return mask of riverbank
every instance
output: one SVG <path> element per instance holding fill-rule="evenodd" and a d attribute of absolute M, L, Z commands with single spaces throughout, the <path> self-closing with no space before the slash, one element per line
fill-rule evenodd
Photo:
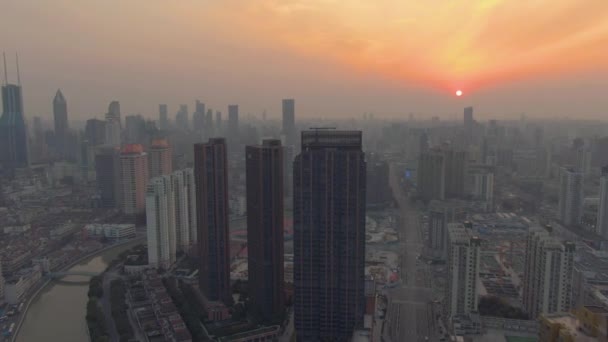
<path fill-rule="evenodd" d="M 85 255 L 75 260 L 57 271 L 65 271 L 70 269 L 81 263 L 86 262 L 106 252 L 112 251 L 114 249 L 126 246 L 130 244 L 134 245 L 145 241 L 145 236 L 144 236 L 114 244 L 92 252 Z M 27 317 L 28 311 L 32 303 L 36 300 L 43 290 L 47 289 L 52 283 L 52 279 L 45 278 L 32 295 L 28 296 L 26 303 L 20 315 L 19 321 L 9 342 L 16 342 L 26 317 Z"/>

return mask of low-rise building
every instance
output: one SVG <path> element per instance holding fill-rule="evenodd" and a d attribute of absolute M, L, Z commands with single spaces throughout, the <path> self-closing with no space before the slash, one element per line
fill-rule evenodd
<path fill-rule="evenodd" d="M 21 270 L 16 274 L 7 280 L 4 287 L 4 294 L 6 302 L 10 304 L 18 304 L 30 288 L 39 280 L 40 280 L 42 275 L 40 267 L 37 265 L 33 267 Z"/>
<path fill-rule="evenodd" d="M 94 236 L 104 237 L 110 239 L 117 240 L 121 240 L 131 238 L 136 235 L 136 228 L 134 224 L 89 224 L 85 226 L 85 230 L 90 234 Z"/>

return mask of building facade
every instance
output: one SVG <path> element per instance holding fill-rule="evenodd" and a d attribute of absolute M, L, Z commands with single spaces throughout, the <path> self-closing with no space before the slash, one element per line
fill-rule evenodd
<path fill-rule="evenodd" d="M 141 145 L 137 144 L 125 145 L 120 153 L 122 195 L 122 204 L 123 212 L 128 215 L 144 214 L 146 204 L 145 199 L 148 180 L 148 158 Z"/>
<path fill-rule="evenodd" d="M 62 90 L 57 90 L 56 94 L 53 100 L 54 132 L 55 130 L 55 143 L 57 151 L 60 157 L 67 157 L 68 141 L 68 129 L 69 131 L 68 123 L 67 102 L 61 91 Z"/>
<path fill-rule="evenodd" d="M 248 253 L 248 281 L 251 306 L 258 317 L 264 321 L 280 323 L 284 315 L 284 276 L 283 267 L 284 261 L 283 206 L 283 150 L 280 140 L 263 140 L 263 145 L 246 146 L 247 231 Z"/>
<path fill-rule="evenodd" d="M 573 226 L 580 224 L 582 219 L 584 194 L 583 193 L 583 174 L 572 169 L 566 168 L 562 168 L 560 171 L 560 182 L 558 210 L 560 220 L 564 225 Z"/>
<path fill-rule="evenodd" d="M 445 200 L 445 181 L 446 167 L 445 158 L 441 151 L 433 150 L 420 154 L 417 173 L 417 187 L 419 195 L 424 201 L 437 200 Z"/>
<path fill-rule="evenodd" d="M 446 316 L 452 319 L 458 317 L 467 317 L 472 313 L 477 312 L 478 302 L 478 293 L 479 271 L 481 240 L 477 237 L 473 235 L 471 230 L 460 223 L 452 223 L 448 225 L 448 246 L 449 244 L 447 269 L 448 269 L 445 305 Z"/>
<path fill-rule="evenodd" d="M 151 179 L 146 192 L 146 213 L 148 256 L 148 262 L 151 267 L 167 269 L 175 262 L 176 248 L 175 204 L 174 199 L 173 183 L 170 176 L 160 176 Z"/>
<path fill-rule="evenodd" d="M 282 132 L 285 137 L 285 145 L 292 146 L 296 144 L 296 139 L 295 116 L 295 99 L 282 99 Z"/>
<path fill-rule="evenodd" d="M 550 231 L 540 228 L 532 228 L 527 239 L 524 269 L 523 290 L 523 301 L 524 309 L 533 320 L 540 315 L 558 312 L 566 312 L 571 309 L 572 297 L 572 285 L 574 262 L 575 244 L 571 242 L 563 242 L 552 236 Z"/>
<path fill-rule="evenodd" d="M 209 300 L 216 301 L 231 302 L 230 270 L 228 205 L 228 178 L 226 141 L 222 138 L 214 138 L 205 143 L 194 144 L 194 169 L 196 189 L 197 218 L 199 254 L 202 261 L 199 274 L 200 278 L 200 287 Z"/>
<path fill-rule="evenodd" d="M 95 157 L 95 167 L 96 175 L 97 191 L 100 197 L 100 203 L 102 207 L 111 208 L 121 207 L 122 201 L 122 191 L 121 180 L 122 174 L 120 160 L 120 150 L 116 147 L 111 147 L 101 147 L 97 149 Z"/>
<path fill-rule="evenodd" d="M 294 309 L 295 327 L 298 341 L 337 341 L 348 340 L 356 328 L 362 326 L 365 307 L 364 287 L 366 182 L 366 164 L 362 147 L 362 133 L 358 131 L 313 130 L 301 132 L 301 152 L 294 160 L 294 282 L 295 288 Z"/>
<path fill-rule="evenodd" d="M 163 175 L 168 175 L 172 173 L 172 152 L 171 148 L 166 139 L 154 139 L 152 142 L 148 151 L 149 177 L 154 178 Z"/>
<path fill-rule="evenodd" d="M 600 179 L 600 194 L 598 210 L 596 228 L 596 233 L 604 238 L 608 238 L 608 166 L 602 168 L 602 175 Z"/>
<path fill-rule="evenodd" d="M 20 85 L 8 84 L 2 85 L 2 115 L 0 119 L 0 161 L 10 169 L 28 167 L 29 165 L 29 159 L 28 142 L 26 122 L 23 109 L 22 89 Z"/>

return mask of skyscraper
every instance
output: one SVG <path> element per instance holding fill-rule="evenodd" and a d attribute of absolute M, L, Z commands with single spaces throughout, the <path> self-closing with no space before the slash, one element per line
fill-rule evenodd
<path fill-rule="evenodd" d="M 532 228 L 527 239 L 524 269 L 523 290 L 523 305 L 531 320 L 538 317 L 538 315 L 559 312 L 566 312 L 571 309 L 572 301 L 572 281 L 574 262 L 575 245 L 571 242 L 563 242 L 552 236 L 549 231 L 539 228 Z"/>
<path fill-rule="evenodd" d="M 184 169 L 172 172 L 171 177 L 173 188 L 175 215 L 175 237 L 177 250 L 187 253 L 190 252 L 192 245 L 195 241 L 191 235 L 191 225 L 196 223 L 195 219 L 193 220 L 195 202 L 191 202 L 195 199 L 190 195 L 195 193 L 192 188 L 193 184 L 192 180 L 194 176 L 193 169 Z"/>
<path fill-rule="evenodd" d="M 434 201 L 429 202 L 429 218 L 428 225 L 429 227 L 428 244 L 430 255 L 435 258 L 441 260 L 446 260 L 448 249 L 448 224 L 464 220 L 466 216 L 465 208 L 463 204 L 457 201 Z"/>
<path fill-rule="evenodd" d="M 600 179 L 600 194 L 598 210 L 597 218 L 596 231 L 597 234 L 603 236 L 604 238 L 608 238 L 608 166 L 604 166 L 602 169 L 602 175 Z"/>
<path fill-rule="evenodd" d="M 262 146 L 246 146 L 247 229 L 248 261 L 248 281 L 252 312 L 266 322 L 281 323 L 284 313 L 284 288 L 283 265 L 284 254 L 283 243 L 283 151 L 280 140 L 263 140 Z"/>
<path fill-rule="evenodd" d="M 458 317 L 467 317 L 473 312 L 477 312 L 478 302 L 478 292 L 480 253 L 481 242 L 479 238 L 473 235 L 471 230 L 459 223 L 453 223 L 448 225 L 448 262 L 447 266 L 448 270 L 446 288 L 445 310 L 447 317 L 451 318 Z"/>
<path fill-rule="evenodd" d="M 237 105 L 229 105 L 228 108 L 228 124 L 227 131 L 226 133 L 229 138 L 233 139 L 238 138 L 239 130 L 239 106 Z"/>
<path fill-rule="evenodd" d="M 192 116 L 192 124 L 193 128 L 196 132 L 201 133 L 204 131 L 206 125 L 205 123 L 206 119 L 206 115 L 205 104 L 203 103 L 198 100 L 196 100 L 195 106 L 195 110 Z"/>
<path fill-rule="evenodd" d="M 89 146 L 97 146 L 105 143 L 105 133 L 106 121 L 101 120 L 97 119 L 90 119 L 86 121 L 85 130 L 85 138 L 88 142 Z"/>
<path fill-rule="evenodd" d="M 152 178 L 162 175 L 168 175 L 173 172 L 172 165 L 172 155 L 171 148 L 168 143 L 166 139 L 154 139 L 151 144 L 148 153 L 149 177 Z"/>
<path fill-rule="evenodd" d="M 125 143 L 130 144 L 140 144 L 145 142 L 146 138 L 146 123 L 144 119 L 141 115 L 137 114 L 138 115 L 127 115 L 125 118 Z"/>
<path fill-rule="evenodd" d="M 436 150 L 431 150 L 426 153 L 420 154 L 417 173 L 417 187 L 419 195 L 422 199 L 427 201 L 435 199 L 436 200 L 445 200 L 445 182 L 446 166 L 444 154 L 440 151 Z"/>
<path fill-rule="evenodd" d="M 222 118 L 222 112 L 220 111 L 216 111 L 215 116 L 215 134 L 219 135 L 223 134 L 222 130 L 223 128 L 222 123 L 223 125 Z"/>
<path fill-rule="evenodd" d="M 145 195 L 148 182 L 148 161 L 147 154 L 143 151 L 143 147 L 138 144 L 125 145 L 121 152 L 120 158 L 121 168 L 122 190 L 122 202 L 123 212 L 128 215 L 142 214 L 145 209 Z"/>
<path fill-rule="evenodd" d="M 23 109 L 22 89 L 20 85 L 8 84 L 2 85 L 2 95 L 3 111 L 0 120 L 0 161 L 11 169 L 25 167 L 29 166 L 27 129 Z"/>
<path fill-rule="evenodd" d="M 159 107 L 159 129 L 162 130 L 166 130 L 169 128 L 168 109 L 167 105 L 165 104 L 160 104 Z"/>
<path fill-rule="evenodd" d="M 60 156 L 64 158 L 68 155 L 67 151 L 68 137 L 68 122 L 67 103 L 61 91 L 62 90 L 57 90 L 56 94 L 53 100 L 53 106 L 54 124 L 55 136 L 57 151 Z"/>
<path fill-rule="evenodd" d="M 176 225 L 175 208 L 173 182 L 171 176 L 160 176 L 150 180 L 146 193 L 146 218 L 147 234 L 148 256 L 148 262 L 150 266 L 167 269 L 175 262 L 176 252 Z"/>
<path fill-rule="evenodd" d="M 465 188 L 464 184 L 466 171 L 466 153 L 463 151 L 458 151 L 451 149 L 443 149 L 443 152 L 445 160 L 445 196 L 449 198 L 460 198 L 464 196 L 465 192 Z"/>
<path fill-rule="evenodd" d="M 120 150 L 116 147 L 99 147 L 95 156 L 95 166 L 97 186 L 97 191 L 100 197 L 101 202 L 101 206 L 111 208 L 120 207 L 122 202 L 121 172 L 120 157 Z"/>
<path fill-rule="evenodd" d="M 560 221 L 566 225 L 577 225 L 581 222 L 583 210 L 583 201 L 584 197 L 583 190 L 583 174 L 572 169 L 566 168 L 562 168 L 560 171 L 560 182 L 558 210 Z"/>
<path fill-rule="evenodd" d="M 106 120 L 105 131 L 105 144 L 112 146 L 117 147 L 121 146 L 122 139 L 121 138 L 121 134 L 122 128 L 120 112 L 120 105 L 118 101 L 112 101 L 109 106 L 108 111 L 105 116 Z"/>
<path fill-rule="evenodd" d="M 201 266 L 199 274 L 201 288 L 209 300 L 227 303 L 231 302 L 230 272 L 228 202 L 228 179 L 226 141 L 222 138 L 214 138 L 205 143 L 194 144 L 194 155 L 198 233 L 199 251 Z"/>
<path fill-rule="evenodd" d="M 183 130 L 187 130 L 191 127 L 189 127 L 188 106 L 184 104 L 181 104 L 179 110 L 176 114 L 175 121 L 175 126 L 180 129 Z"/>
<path fill-rule="evenodd" d="M 313 130 L 302 132 L 301 141 L 301 152 L 294 160 L 294 245 L 295 325 L 298 341 L 341 341 L 350 339 L 354 329 L 363 323 L 364 305 L 365 220 L 366 196 L 366 164 L 362 147 L 362 133 L 358 131 Z"/>
<path fill-rule="evenodd" d="M 468 107 L 464 108 L 464 126 L 465 138 L 467 142 L 471 142 L 473 134 L 474 127 L 475 121 L 474 123 L 473 112 L 473 107 Z"/>
<path fill-rule="evenodd" d="M 283 125 L 282 132 L 285 137 L 285 145 L 294 145 L 296 140 L 295 119 L 295 99 L 282 99 L 282 123 Z"/>

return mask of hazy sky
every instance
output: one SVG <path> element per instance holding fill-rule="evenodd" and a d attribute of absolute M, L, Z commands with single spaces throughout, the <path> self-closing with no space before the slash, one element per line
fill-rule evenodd
<path fill-rule="evenodd" d="M 608 118 L 608 1 L 601 0 L 262 0 L 3 0 L 0 6 L 0 48 L 8 53 L 9 79 L 15 81 L 14 52 L 19 51 L 26 116 L 51 117 L 51 101 L 57 88 L 61 88 L 68 101 L 70 118 L 83 119 L 104 114 L 113 99 L 121 101 L 123 115 L 137 113 L 156 118 L 159 103 L 168 103 L 173 114 L 179 103 L 187 103 L 192 110 L 196 98 L 225 113 L 227 104 L 240 104 L 242 114 L 259 114 L 266 109 L 270 116 L 279 116 L 281 97 L 295 97 L 297 116 L 350 117 L 373 111 L 377 116 L 406 117 L 411 111 L 419 117 L 437 115 L 447 117 L 460 116 L 464 105 L 475 105 L 477 117 L 505 117 L 526 112 L 528 116 Z M 461 99 L 453 95 L 458 88 L 465 92 Z"/>

